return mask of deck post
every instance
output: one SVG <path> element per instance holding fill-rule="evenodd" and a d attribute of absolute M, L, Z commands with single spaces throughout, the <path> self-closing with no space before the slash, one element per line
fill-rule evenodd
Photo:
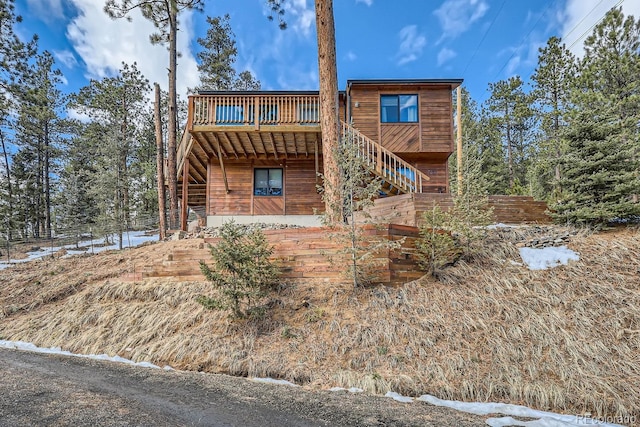
<path fill-rule="evenodd" d="M 217 150 L 219 162 L 221 169 L 222 174 L 225 187 L 225 190 L 227 194 L 230 192 L 224 164 L 222 157 L 220 141 L 216 140 L 217 146 Z"/>
<path fill-rule="evenodd" d="M 260 116 L 259 111 L 260 97 L 258 96 L 254 96 L 254 118 L 255 130 L 258 131 L 260 130 L 260 125 L 259 120 Z"/>
<path fill-rule="evenodd" d="M 315 182 L 317 187 L 319 184 L 319 168 L 318 151 L 319 147 L 318 146 L 318 140 L 316 136 L 315 141 L 314 157 L 315 165 Z"/>
<path fill-rule="evenodd" d="M 457 128 L 457 176 L 458 180 L 457 185 L 457 192 L 458 196 L 462 196 L 463 190 L 463 179 L 462 166 L 463 168 L 462 159 L 463 154 L 462 137 L 462 122 L 461 118 L 462 112 L 461 86 L 458 86 L 456 95 L 457 101 L 457 112 L 456 116 Z"/>
<path fill-rule="evenodd" d="M 187 204 L 188 198 L 189 174 L 189 170 L 190 162 L 188 156 L 184 162 L 183 170 L 182 183 L 182 193 L 181 216 L 181 231 L 187 231 L 187 218 L 188 208 Z"/>

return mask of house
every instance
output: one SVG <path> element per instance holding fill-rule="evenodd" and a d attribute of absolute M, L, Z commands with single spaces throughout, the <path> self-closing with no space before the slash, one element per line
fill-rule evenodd
<path fill-rule="evenodd" d="M 324 205 L 316 189 L 322 169 L 322 142 L 319 117 L 319 97 L 317 91 L 211 91 L 189 96 L 187 128 L 177 150 L 179 193 L 183 201 L 182 228 L 186 227 L 186 205 L 212 227 L 232 218 L 239 223 L 254 222 L 275 222 L 305 225 L 319 225 L 315 210 L 323 211 Z M 385 185 L 384 195 L 389 196 L 411 193 L 449 193 L 447 161 L 454 149 L 452 91 L 462 83 L 462 79 L 417 79 L 413 80 L 349 80 L 344 91 L 339 95 L 339 112 L 343 131 L 352 135 L 368 165 L 370 172 L 383 178 Z"/>

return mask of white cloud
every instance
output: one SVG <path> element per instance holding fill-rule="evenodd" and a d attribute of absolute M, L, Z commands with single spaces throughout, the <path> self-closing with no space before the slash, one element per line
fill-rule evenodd
<path fill-rule="evenodd" d="M 397 55 L 398 61 L 398 65 L 402 65 L 417 60 L 422 53 L 427 41 L 425 36 L 419 33 L 416 25 L 409 25 L 402 28 L 399 33 L 399 37 L 401 41 Z"/>
<path fill-rule="evenodd" d="M 28 7 L 30 12 L 33 13 L 44 21 L 47 22 L 51 20 L 51 18 L 64 18 L 64 11 L 62 3 L 62 0 L 27 0 Z"/>
<path fill-rule="evenodd" d="M 166 91 L 168 84 L 167 70 L 168 66 L 168 53 L 165 45 L 151 45 L 148 36 L 156 31 L 153 23 L 143 18 L 138 9 L 131 12 L 132 23 L 124 19 L 112 20 L 103 12 L 103 2 L 94 0 L 72 0 L 79 13 L 67 26 L 67 37 L 86 66 L 88 77 L 97 79 L 115 74 L 121 67 L 123 62 L 130 64 L 137 62 L 138 68 L 150 82 L 158 82 Z M 193 13 L 185 12 L 180 17 L 180 30 L 178 34 L 178 46 L 181 56 L 178 60 L 178 93 L 184 97 L 187 87 L 196 87 L 198 80 L 197 66 L 188 43 L 193 37 L 191 21 Z"/>
<path fill-rule="evenodd" d="M 263 82 L 263 90 L 277 89 L 288 90 L 318 90 L 318 71 L 317 56 L 306 57 L 298 54 L 301 49 L 316 49 L 315 42 L 307 39 L 292 37 L 289 31 L 281 31 L 275 26 L 265 28 L 259 37 L 255 38 L 248 48 L 257 53 L 255 60 L 255 68 L 265 73 L 277 76 L 277 80 L 270 85 Z"/>
<path fill-rule="evenodd" d="M 71 69 L 78 65 L 78 62 L 74 55 L 72 51 L 66 50 L 58 51 L 53 49 L 54 58 L 68 68 Z"/>
<path fill-rule="evenodd" d="M 367 6 L 371 6 L 373 4 L 373 0 L 356 0 L 356 3 L 363 3 L 367 5 Z"/>
<path fill-rule="evenodd" d="M 585 38 L 589 36 L 597 23 L 606 13 L 609 10 L 620 3 L 620 1 L 612 0 L 568 0 L 562 13 L 562 20 L 561 31 L 562 39 L 568 48 L 575 54 L 579 56 L 583 56 L 583 46 Z M 637 19 L 640 18 L 640 2 L 636 1 L 627 1 L 622 3 L 622 10 L 625 16 L 632 15 Z"/>
<path fill-rule="evenodd" d="M 307 37 L 309 37 L 315 24 L 315 10 L 313 4 L 309 5 L 307 4 L 307 0 L 293 0 L 287 7 L 287 14 L 293 15 L 293 24 L 292 26 L 295 31 Z"/>
<path fill-rule="evenodd" d="M 76 109 L 72 108 L 69 108 L 65 111 L 67 112 L 67 116 L 68 118 L 77 120 L 83 123 L 88 123 L 92 120 L 89 116 L 82 112 Z"/>
<path fill-rule="evenodd" d="M 470 28 L 473 23 L 483 17 L 489 9 L 488 3 L 484 0 L 446 0 L 441 6 L 433 12 L 439 20 L 443 31 L 441 40 L 449 38 L 452 39 L 465 32 Z"/>
<path fill-rule="evenodd" d="M 446 48 L 442 48 L 438 54 L 437 59 L 437 65 L 440 66 L 457 56 L 457 53 L 454 51 L 445 47 Z"/>

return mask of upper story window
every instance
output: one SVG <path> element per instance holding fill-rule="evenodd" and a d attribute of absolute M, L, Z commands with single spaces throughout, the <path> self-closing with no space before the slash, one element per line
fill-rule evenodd
<path fill-rule="evenodd" d="M 254 169 L 254 196 L 282 196 L 283 192 L 283 169 L 279 168 L 268 169 L 264 168 L 265 169 Z"/>
<path fill-rule="evenodd" d="M 380 99 L 381 111 L 381 123 L 418 123 L 418 95 L 381 95 Z"/>

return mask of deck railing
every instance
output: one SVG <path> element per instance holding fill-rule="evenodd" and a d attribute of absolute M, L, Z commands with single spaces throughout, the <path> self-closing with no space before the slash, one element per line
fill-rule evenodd
<path fill-rule="evenodd" d="M 423 183 L 429 180 L 428 176 L 382 146 L 361 133 L 352 126 L 342 121 L 342 132 L 343 138 L 346 138 L 356 144 L 367 168 L 388 183 L 406 193 L 422 193 Z"/>
<path fill-rule="evenodd" d="M 305 125 L 319 125 L 319 95 L 269 95 L 262 94 L 258 95 L 190 95 L 189 100 L 189 125 L 234 126 L 257 126 L 264 125 L 268 126 Z"/>
<path fill-rule="evenodd" d="M 212 126 L 254 126 L 257 130 L 262 126 L 288 126 L 301 125 L 318 126 L 320 122 L 319 111 L 319 95 L 236 95 L 193 95 L 189 97 L 189 117 L 188 127 L 207 125 Z M 361 133 L 350 125 L 342 121 L 342 134 L 358 145 L 360 153 L 370 171 L 379 176 L 387 183 L 405 193 L 422 193 L 424 183 L 429 180 L 428 176 L 410 164 Z M 182 169 L 185 157 L 190 151 L 193 141 L 187 130 L 180 142 L 177 153 L 178 174 Z"/>

